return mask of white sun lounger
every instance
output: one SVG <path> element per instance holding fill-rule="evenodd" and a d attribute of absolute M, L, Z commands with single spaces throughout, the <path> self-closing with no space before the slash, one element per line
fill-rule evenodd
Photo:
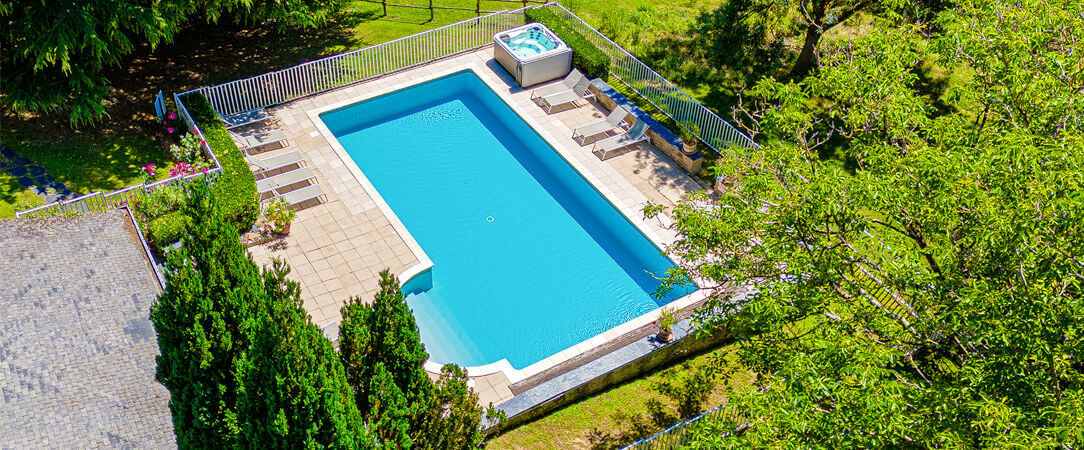
<path fill-rule="evenodd" d="M 324 196 L 325 194 L 321 187 L 317 184 L 313 184 L 303 188 L 291 191 L 281 195 L 279 197 L 283 199 L 292 207 L 309 200 L 315 199 Z"/>
<path fill-rule="evenodd" d="M 595 97 L 588 89 L 590 85 L 590 80 L 583 78 L 569 91 L 565 91 L 539 98 L 540 104 L 548 113 L 552 113 L 552 109 L 557 106 L 576 102 L 574 101 Z"/>
<path fill-rule="evenodd" d="M 258 192 L 261 196 L 270 192 L 278 194 L 283 193 L 278 189 L 315 178 L 314 172 L 308 168 L 300 168 L 262 179 L 256 181 Z"/>
<path fill-rule="evenodd" d="M 593 153 L 601 159 L 605 160 L 610 157 L 619 150 L 648 139 L 646 132 L 649 129 L 645 122 L 637 120 L 626 133 L 597 141 L 594 145 Z"/>
<path fill-rule="evenodd" d="M 530 98 L 533 100 L 537 98 L 548 96 L 563 92 L 570 92 L 581 80 L 585 79 L 584 75 L 576 69 L 572 69 L 570 73 L 559 83 L 546 86 L 533 90 Z"/>
<path fill-rule="evenodd" d="M 276 143 L 287 141 L 287 136 L 280 130 L 271 130 L 273 131 L 249 135 L 241 135 L 236 133 L 230 132 L 231 136 L 238 145 L 238 148 L 243 152 L 256 148 Z"/>
<path fill-rule="evenodd" d="M 257 175 L 262 172 L 278 169 L 295 165 L 302 165 L 305 161 L 304 157 L 296 150 L 279 155 L 266 158 L 259 158 L 245 155 L 245 160 L 251 165 L 257 168 Z"/>
<path fill-rule="evenodd" d="M 593 136 L 609 132 L 618 129 L 625 124 L 625 119 L 629 114 L 628 110 L 621 106 L 616 106 L 604 120 L 599 121 L 581 126 L 573 130 L 572 138 L 578 142 L 581 146 L 586 144 L 586 140 Z"/>
<path fill-rule="evenodd" d="M 253 124 L 265 122 L 273 117 L 265 109 L 259 108 L 227 116 L 219 115 L 220 120 L 224 122 L 227 130 L 238 128 Z"/>

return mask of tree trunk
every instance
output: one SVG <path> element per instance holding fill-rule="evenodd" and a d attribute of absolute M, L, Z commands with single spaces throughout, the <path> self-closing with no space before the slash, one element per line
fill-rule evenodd
<path fill-rule="evenodd" d="M 797 60 L 790 73 L 791 77 L 798 79 L 805 77 L 813 67 L 814 57 L 817 46 L 822 35 L 820 27 L 814 24 L 809 24 L 807 27 L 805 38 L 802 50 Z"/>

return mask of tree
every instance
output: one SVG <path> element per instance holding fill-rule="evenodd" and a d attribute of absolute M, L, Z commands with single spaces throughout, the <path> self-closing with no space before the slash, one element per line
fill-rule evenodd
<path fill-rule="evenodd" d="M 917 26 L 878 22 L 868 34 L 851 40 L 828 40 L 820 46 L 821 69 L 800 82 L 762 81 L 750 92 L 737 114 L 765 144 L 763 149 L 728 149 L 718 167 L 727 188 L 713 209 L 701 207 L 708 199 L 701 195 L 674 208 L 678 241 L 668 250 L 681 261 L 682 272 L 717 292 L 697 317 L 703 325 L 725 327 L 740 338 L 742 364 L 758 373 L 765 392 L 732 392 L 729 406 L 742 414 L 706 423 L 695 432 L 700 447 L 770 447 L 782 444 L 842 447 L 934 446 L 1045 446 L 1080 447 L 1084 441 L 1084 330 L 1080 280 L 1084 279 L 1084 109 L 1084 62 L 1075 51 L 1084 40 L 1084 18 L 1079 0 L 1000 2 L 989 0 L 962 0 L 939 15 L 936 34 Z M 931 60 L 955 74 L 942 92 L 931 92 L 918 81 L 919 64 Z M 842 145 L 854 167 L 819 157 L 824 147 Z M 747 297 L 729 295 L 734 286 L 756 287 Z M 948 103 L 948 108 L 934 108 L 934 100 Z"/>
<path fill-rule="evenodd" d="M 342 322 L 340 326 L 340 356 L 359 408 L 374 434 L 388 446 L 426 448 L 474 448 L 482 441 L 481 424 L 483 410 L 477 403 L 477 396 L 466 386 L 467 378 L 463 369 L 453 365 L 445 365 L 435 385 L 424 371 L 423 364 L 428 359 L 413 315 L 406 302 L 395 276 L 385 269 L 381 272 L 380 289 L 371 305 L 357 297 L 351 298 L 342 308 Z M 498 421 L 503 417 L 492 408 L 484 414 L 489 420 Z"/>
<path fill-rule="evenodd" d="M 380 273 L 380 289 L 370 306 L 358 297 L 351 298 L 342 308 L 343 321 L 340 327 L 340 354 L 355 396 L 358 408 L 380 438 L 404 446 L 410 445 L 412 435 L 410 423 L 419 424 L 422 420 L 432 388 L 422 365 L 428 358 L 412 313 L 407 305 L 397 280 L 387 269 Z"/>
<path fill-rule="evenodd" d="M 317 447 L 362 448 L 370 446 L 342 366 L 331 343 L 311 321 L 302 306 L 300 285 L 286 278 L 290 268 L 282 261 L 275 260 L 272 267 L 263 272 L 265 314 L 241 372 L 245 388 L 239 399 L 239 413 L 244 422 L 239 444 L 243 447 L 272 446 L 278 448 L 312 448 Z"/>
<path fill-rule="evenodd" d="M 71 123 L 78 126 L 102 119 L 108 114 L 103 102 L 110 91 L 110 83 L 101 73 L 108 66 L 121 66 L 124 57 L 145 41 L 152 48 L 169 43 L 187 20 L 228 21 L 247 23 L 275 20 L 284 25 L 311 27 L 322 25 L 341 6 L 342 1 L 299 0 L 286 2 L 271 0 L 224 0 L 204 1 L 182 0 L 129 0 L 125 1 L 91 0 L 77 2 L 58 0 L 35 1 L 18 0 L 0 5 L 0 47 L 4 50 L 0 57 L 0 101 L 15 112 L 68 113 Z"/>
<path fill-rule="evenodd" d="M 167 282 L 163 293 L 152 306 L 151 317 L 156 329 L 161 354 L 157 359 L 157 379 L 171 391 L 170 405 L 179 447 L 224 447 L 232 444 L 240 431 L 241 423 L 237 410 L 237 397 L 242 385 L 236 373 L 251 342 L 259 302 L 262 292 L 259 273 L 239 239 L 237 230 L 222 217 L 220 210 L 209 195 L 210 189 L 201 182 L 193 182 L 182 212 L 194 220 L 182 240 L 182 247 L 171 253 L 166 262 Z"/>
<path fill-rule="evenodd" d="M 301 305 L 299 285 L 285 278 L 290 269 L 279 261 L 262 276 L 241 243 L 236 229 L 224 218 L 211 188 L 199 181 L 189 183 L 182 212 L 192 220 L 180 248 L 172 252 L 166 262 L 167 283 L 163 293 L 152 306 L 151 317 L 159 337 L 158 380 L 170 390 L 170 406 L 179 448 L 250 447 L 268 445 L 284 448 L 313 447 L 366 447 L 369 443 L 341 365 L 330 343 L 311 322 Z"/>

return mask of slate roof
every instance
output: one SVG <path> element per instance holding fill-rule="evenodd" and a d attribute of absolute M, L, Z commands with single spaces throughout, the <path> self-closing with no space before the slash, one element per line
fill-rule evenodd
<path fill-rule="evenodd" d="M 176 447 L 169 407 L 169 392 L 154 379 L 158 348 L 155 331 L 149 319 L 150 306 L 161 289 L 126 209 L 79 216 L 0 220 L 0 448 L 153 448 Z"/>

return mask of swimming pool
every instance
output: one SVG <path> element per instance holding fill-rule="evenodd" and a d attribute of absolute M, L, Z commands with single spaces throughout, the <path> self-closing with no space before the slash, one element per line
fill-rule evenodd
<path fill-rule="evenodd" d="M 474 72 L 464 71 L 321 114 L 322 121 L 432 261 L 433 268 L 404 286 L 432 361 L 475 367 L 504 359 L 520 369 L 687 294 L 693 289 L 677 290 L 661 300 L 651 296 L 658 283 L 652 274 L 660 274 L 674 265 L 504 102 Z"/>

